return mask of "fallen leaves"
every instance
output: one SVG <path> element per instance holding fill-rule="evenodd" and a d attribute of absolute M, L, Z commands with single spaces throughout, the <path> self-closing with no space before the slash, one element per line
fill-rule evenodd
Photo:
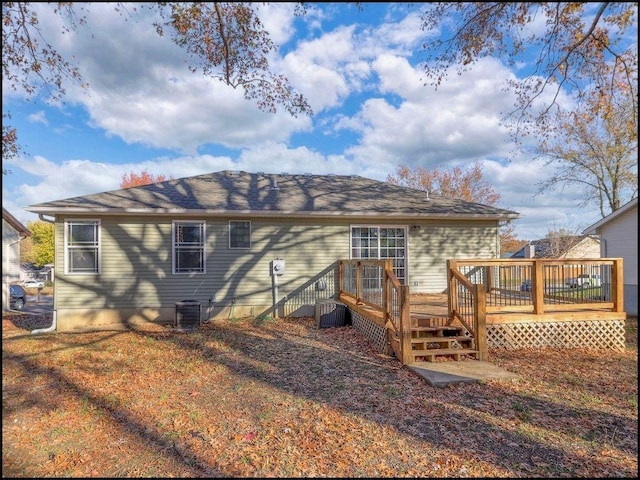
<path fill-rule="evenodd" d="M 165 329 L 145 332 L 106 332 L 36 336 L 25 335 L 27 322 L 3 318 L 3 475 L 19 477 L 82 476 L 119 477 L 138 476 L 175 477 L 637 477 L 637 346 L 624 352 L 557 351 L 553 350 L 492 351 L 490 360 L 521 375 L 522 380 L 455 385 L 448 388 L 431 387 L 392 358 L 380 354 L 351 327 L 317 329 L 313 319 L 288 319 L 257 323 L 252 320 L 211 322 L 192 333 L 176 335 Z"/>

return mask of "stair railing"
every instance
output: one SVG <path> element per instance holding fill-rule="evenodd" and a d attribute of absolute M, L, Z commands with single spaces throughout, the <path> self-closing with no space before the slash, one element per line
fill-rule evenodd
<path fill-rule="evenodd" d="M 339 281 L 340 297 L 345 296 L 351 299 L 356 308 L 360 305 L 381 312 L 385 329 L 391 346 L 396 356 L 404 364 L 413 363 L 411 344 L 410 291 L 409 287 L 400 283 L 393 271 L 392 260 L 354 260 L 339 260 Z"/>
<path fill-rule="evenodd" d="M 467 277 L 458 270 L 455 260 L 447 260 L 448 282 L 448 297 L 449 319 L 447 325 L 451 325 L 457 321 L 461 324 L 474 339 L 474 349 L 478 351 L 477 360 L 486 361 L 488 357 L 486 326 L 487 307 L 486 300 L 486 287 L 482 284 L 475 284 L 469 281 Z"/>

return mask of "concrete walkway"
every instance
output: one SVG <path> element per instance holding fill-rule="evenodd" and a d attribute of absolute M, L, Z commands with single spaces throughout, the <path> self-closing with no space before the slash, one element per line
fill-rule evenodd
<path fill-rule="evenodd" d="M 462 360 L 460 361 L 422 362 L 416 362 L 407 366 L 408 368 L 421 377 L 431 385 L 441 387 L 451 384 L 464 383 L 480 383 L 484 381 L 500 379 L 513 380 L 521 377 L 516 374 L 503 369 L 489 362 L 474 360 Z"/>

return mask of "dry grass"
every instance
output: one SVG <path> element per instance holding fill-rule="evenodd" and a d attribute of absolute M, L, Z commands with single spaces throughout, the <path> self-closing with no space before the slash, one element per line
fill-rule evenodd
<path fill-rule="evenodd" d="M 490 353 L 490 361 L 521 375 L 521 380 L 456 385 L 444 388 L 432 387 L 388 356 L 378 355 L 352 327 L 317 330 L 312 319 L 216 321 L 190 333 L 175 333 L 170 330 L 29 335 L 27 329 L 44 326 L 37 318 L 3 317 L 3 477 L 208 477 L 638 477 L 637 319 L 629 320 L 629 348 L 624 352 L 534 350 Z"/>

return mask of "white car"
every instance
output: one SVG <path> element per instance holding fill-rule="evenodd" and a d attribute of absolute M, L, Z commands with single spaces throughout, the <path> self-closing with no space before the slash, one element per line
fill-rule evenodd
<path fill-rule="evenodd" d="M 568 278 L 565 284 L 571 288 L 576 288 L 581 287 L 585 288 L 590 287 L 597 287 L 601 286 L 601 282 L 600 275 L 595 275 L 581 274 L 574 278 Z"/>
<path fill-rule="evenodd" d="M 23 287 L 28 288 L 44 288 L 44 282 L 35 280 L 28 280 L 23 283 Z"/>

